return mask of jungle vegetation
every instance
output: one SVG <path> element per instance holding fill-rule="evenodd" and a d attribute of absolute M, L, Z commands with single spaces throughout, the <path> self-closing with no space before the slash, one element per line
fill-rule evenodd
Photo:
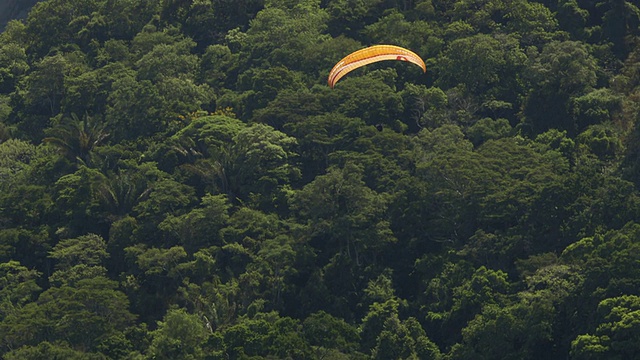
<path fill-rule="evenodd" d="M 565 359 L 629 359 L 640 353 L 640 16 L 637 1 L 627 0 L 45 0 L 34 6 L 25 20 L 9 22 L 0 36 L 0 357 L 7 359 Z M 332 89 L 325 82 L 332 66 L 348 53 L 374 44 L 393 44 L 411 49 L 425 60 L 428 72 L 401 62 L 381 62 L 351 72 Z"/>

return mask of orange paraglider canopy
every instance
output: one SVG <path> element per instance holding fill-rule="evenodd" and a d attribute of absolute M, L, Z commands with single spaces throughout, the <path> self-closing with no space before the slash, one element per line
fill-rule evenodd
<path fill-rule="evenodd" d="M 390 45 L 376 45 L 358 50 L 348 55 L 338 62 L 329 73 L 328 80 L 328 84 L 332 89 L 339 79 L 356 68 L 376 62 L 386 60 L 396 60 L 409 62 L 419 66 L 426 72 L 426 66 L 423 60 L 415 53 L 407 49 L 398 46 Z"/>

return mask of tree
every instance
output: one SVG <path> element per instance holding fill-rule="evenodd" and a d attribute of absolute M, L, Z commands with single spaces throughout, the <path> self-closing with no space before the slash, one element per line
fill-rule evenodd
<path fill-rule="evenodd" d="M 264 107 L 255 111 L 253 117 L 258 122 L 267 124 L 279 130 L 297 129 L 311 119 L 308 118 L 322 112 L 322 101 L 321 96 L 304 88 L 296 88 L 294 89 L 285 89 L 277 92 L 277 96 Z"/>
<path fill-rule="evenodd" d="M 17 261 L 0 262 L 0 322 L 8 316 L 17 313 L 26 304 L 32 301 L 34 294 L 42 289 L 36 283 L 41 274 L 35 270 L 31 270 L 23 266 Z"/>
<path fill-rule="evenodd" d="M 282 309 L 287 296 L 285 294 L 292 292 L 291 280 L 297 272 L 295 266 L 298 255 L 296 251 L 297 244 L 288 236 L 284 235 L 280 235 L 273 239 L 269 239 L 261 243 L 261 249 L 257 252 L 255 260 L 247 267 L 247 273 L 254 271 L 260 273 L 264 290 L 260 297 L 270 300 L 270 308 L 277 309 Z"/>
<path fill-rule="evenodd" d="M 89 33 L 88 37 L 102 42 L 114 39 L 131 39 L 158 14 L 161 4 L 154 1 L 143 0 L 132 2 L 108 2 L 110 1 L 101 2 L 99 10 L 92 13 L 91 21 L 87 25 L 84 30 Z"/>
<path fill-rule="evenodd" d="M 255 124 L 248 126 L 236 119 L 227 116 L 215 115 L 198 117 L 174 136 L 176 146 L 167 149 L 171 155 L 177 157 L 173 163 L 184 162 L 183 168 L 188 171 L 197 175 L 207 186 L 211 186 L 208 191 L 226 193 L 231 201 L 250 201 L 257 206 L 272 207 L 282 203 L 285 192 L 285 185 L 297 179 L 300 173 L 294 160 L 297 156 L 295 149 L 297 143 L 295 139 L 265 124 Z"/>
<path fill-rule="evenodd" d="M 36 302 L 30 303 L 18 312 L 6 318 L 0 325 L 0 333 L 4 341 L 4 345 L 9 349 L 16 349 L 25 345 L 34 346 L 43 342 L 54 342 L 59 341 L 86 352 L 96 352 L 99 347 L 112 336 L 116 334 L 121 334 L 133 323 L 135 316 L 128 311 L 128 299 L 123 293 L 117 290 L 117 283 L 101 276 L 93 278 L 80 280 L 72 286 L 66 285 L 59 287 L 53 287 L 41 293 Z"/>
<path fill-rule="evenodd" d="M 303 321 L 302 328 L 303 334 L 306 340 L 310 345 L 315 347 L 316 354 L 321 358 L 325 354 L 330 353 L 330 349 L 335 349 L 346 354 L 353 352 L 357 349 L 359 338 L 359 334 L 356 328 L 350 325 L 343 320 L 335 317 L 323 311 L 319 311 L 310 315 Z"/>
<path fill-rule="evenodd" d="M 568 340 L 560 335 L 565 334 L 565 329 L 575 316 L 571 303 L 577 300 L 577 292 L 581 287 L 583 278 L 579 268 L 558 263 L 555 257 L 548 263 L 541 259 L 532 257 L 527 263 L 534 267 L 524 278 L 527 288 L 517 293 L 516 301 L 501 305 L 486 305 L 476 317 L 470 321 L 462 331 L 462 341 L 451 348 L 450 356 L 454 358 L 467 359 L 491 359 L 496 358 L 517 359 L 562 358 L 568 350 Z M 565 306 L 569 307 L 569 314 L 565 314 Z"/>
<path fill-rule="evenodd" d="M 366 24 L 370 23 L 379 18 L 379 11 L 378 6 L 383 2 L 379 0 L 355 1 L 353 0 L 336 0 L 328 2 L 327 11 L 330 15 L 329 22 L 329 27 L 333 36 L 344 35 L 353 38 L 357 38 L 357 34 L 363 29 Z"/>
<path fill-rule="evenodd" d="M 181 266 L 184 271 L 190 275 L 191 282 L 184 281 L 179 290 L 182 299 L 193 312 L 199 315 L 206 321 L 205 325 L 213 331 L 217 331 L 232 325 L 241 313 L 245 311 L 244 299 L 237 279 L 233 278 L 227 282 L 223 282 L 220 277 L 210 275 L 215 272 L 222 272 L 220 268 L 218 254 L 215 249 L 200 250 L 193 255 L 194 260 Z"/>
<path fill-rule="evenodd" d="M 441 126 L 451 121 L 450 110 L 447 96 L 442 89 L 435 87 L 428 88 L 423 85 L 419 85 L 407 84 L 401 93 L 405 109 L 404 119 L 408 122 L 408 126 L 416 131 L 423 127 L 427 127 L 431 129 Z"/>
<path fill-rule="evenodd" d="M 245 316 L 239 318 L 237 324 L 229 327 L 223 331 L 224 342 L 227 350 L 228 359 L 240 359 L 253 356 L 285 358 L 305 358 L 311 356 L 310 346 L 305 342 L 301 332 L 300 323 L 294 319 L 280 316 L 275 312 L 258 312 L 253 316 L 249 317 Z"/>
<path fill-rule="evenodd" d="M 541 3 L 525 1 L 517 1 L 512 4 L 505 2 L 506 8 L 500 9 L 507 23 L 506 28 L 509 33 L 512 33 L 519 38 L 522 45 L 524 47 L 533 45 L 539 47 L 555 39 L 560 39 L 565 36 L 559 31 L 559 16 L 553 13 L 550 8 Z"/>
<path fill-rule="evenodd" d="M 473 152 L 473 144 L 467 140 L 459 127 L 454 125 L 445 125 L 430 131 L 425 128 L 412 140 L 412 155 L 415 162 L 415 177 L 423 181 L 427 189 L 425 203 L 430 205 L 418 205 L 433 211 L 427 218 L 430 226 L 426 238 L 432 241 L 443 242 L 457 242 L 470 236 L 475 229 L 475 222 L 477 215 L 476 192 L 479 186 L 478 180 L 492 177 L 483 173 L 491 170 L 482 167 L 478 154 Z"/>
<path fill-rule="evenodd" d="M 435 29 L 426 22 L 422 21 L 407 21 L 403 14 L 395 10 L 390 10 L 388 14 L 380 19 L 376 22 L 366 26 L 363 33 L 369 39 L 364 43 L 383 44 L 395 44 L 409 49 L 422 55 L 424 51 L 424 56 L 431 57 L 435 52 L 433 47 L 427 47 L 424 43 L 426 38 L 437 35 Z M 413 71 L 409 72 L 402 71 L 401 73 L 416 74 Z M 416 75 L 414 80 L 420 80 Z M 425 49 L 425 51 L 420 50 Z"/>
<path fill-rule="evenodd" d="M 376 346 L 372 352 L 373 359 L 409 358 L 414 358 L 432 360 L 437 360 L 442 359 L 442 355 L 436 344 L 431 341 L 426 335 L 419 322 L 414 317 L 400 322 L 392 318 L 387 320 L 384 329 L 378 337 Z"/>
<path fill-rule="evenodd" d="M 264 7 L 265 0 L 217 0 L 208 2 L 193 2 L 170 1 L 162 4 L 161 16 L 164 20 L 178 23 L 183 26 L 183 31 L 197 42 L 201 49 L 207 45 L 214 43 L 218 44 L 222 42 L 228 31 L 239 27 L 245 29 L 248 25 L 250 20 L 254 18 L 257 12 Z"/>
<path fill-rule="evenodd" d="M 608 89 L 598 89 L 581 96 L 574 99 L 573 114 L 575 122 L 580 129 L 584 128 L 590 125 L 597 125 L 612 121 L 621 109 L 622 103 L 622 99 L 617 95 L 613 93 Z"/>
<path fill-rule="evenodd" d="M 224 163 L 226 178 L 232 199 L 236 196 L 244 200 L 250 200 L 258 206 L 272 207 L 280 202 L 287 184 L 299 177 L 300 173 L 293 160 L 297 155 L 294 151 L 297 140 L 266 125 L 260 124 L 254 124 L 241 130 L 233 139 L 233 144 Z"/>
<path fill-rule="evenodd" d="M 489 118 L 485 118 L 478 121 L 467 130 L 467 135 L 472 143 L 477 146 L 488 140 L 504 138 L 511 134 L 513 130 L 509 123 L 506 119 L 500 119 L 494 120 Z"/>
<path fill-rule="evenodd" d="M 134 209 L 140 202 L 144 201 L 152 190 L 153 184 L 158 180 L 165 178 L 167 175 L 158 169 L 155 163 L 149 162 L 139 163 L 132 159 L 121 159 L 132 155 L 115 151 L 115 155 L 120 158 L 117 162 L 114 169 L 105 169 L 100 179 L 95 185 L 93 191 L 96 203 L 95 214 L 105 221 L 109 222 L 113 222 L 130 215 L 137 215 Z M 107 159 L 106 164 L 100 164 L 108 166 L 109 161 Z M 105 154 L 104 159 L 110 156 Z"/>
<path fill-rule="evenodd" d="M 51 144 L 59 149 L 63 156 L 73 162 L 77 162 L 82 165 L 91 166 L 92 164 L 91 158 L 93 150 L 104 142 L 109 135 L 104 124 L 98 119 L 93 118 L 86 114 L 81 121 L 75 114 L 72 114 L 70 119 L 65 119 L 57 126 L 52 128 L 45 132 L 48 136 L 43 141 Z"/>
<path fill-rule="evenodd" d="M 97 187 L 103 179 L 103 175 L 95 169 L 91 169 L 85 166 L 81 166 L 78 170 L 73 173 L 62 176 L 55 183 L 55 194 L 54 198 L 57 205 L 55 209 L 61 221 L 62 230 L 69 236 L 74 236 L 88 232 L 100 233 L 100 229 L 90 220 L 95 218 L 95 210 L 98 205 Z"/>
<path fill-rule="evenodd" d="M 359 266 L 376 262 L 378 255 L 388 244 L 393 243 L 395 239 L 388 229 L 389 225 L 384 216 L 386 205 L 386 198 L 367 187 L 362 180 L 362 169 L 352 163 L 348 163 L 342 168 L 332 167 L 327 174 L 316 177 L 316 179 L 294 194 L 292 206 L 297 215 L 308 227 L 311 235 L 310 240 L 318 243 L 325 259 L 330 258 L 337 253 L 353 260 Z"/>
<path fill-rule="evenodd" d="M 241 117 L 247 119 L 251 118 L 256 110 L 266 107 L 269 102 L 274 100 L 280 92 L 288 90 L 297 91 L 304 88 L 301 77 L 301 73 L 289 69 L 283 66 L 275 66 L 264 69 L 262 68 L 255 68 L 249 69 L 238 76 L 238 85 L 240 89 L 244 91 L 241 96 Z M 224 103 L 221 98 L 220 103 Z"/>
<path fill-rule="evenodd" d="M 104 89 L 103 79 L 101 79 L 101 71 L 86 71 L 76 76 L 68 76 L 65 80 L 65 93 L 64 97 L 61 101 L 61 112 L 65 114 L 85 114 L 84 117 L 89 118 L 88 113 L 97 114 L 93 116 L 100 116 L 103 111 L 106 104 L 106 95 Z"/>
<path fill-rule="evenodd" d="M 59 53 L 58 54 L 45 57 L 36 63 L 32 65 L 32 71 L 26 76 L 21 79 L 18 88 L 22 90 L 20 93 L 20 109 L 14 107 L 15 111 L 23 111 L 18 127 L 33 138 L 39 140 L 42 136 L 42 131 L 46 128 L 49 118 L 59 114 L 62 100 L 65 92 L 64 80 L 72 66 L 68 58 Z"/>
<path fill-rule="evenodd" d="M 567 246 L 561 255 L 568 263 L 580 266 L 584 272 L 585 279 L 583 292 L 587 294 L 592 294 L 596 292 L 597 296 L 590 298 L 592 305 L 595 307 L 599 301 L 609 297 L 614 297 L 621 293 L 630 293 L 636 284 L 635 275 L 640 269 L 635 263 L 635 250 L 638 246 L 635 242 L 640 225 L 630 222 L 618 230 L 612 230 L 600 232 L 592 236 L 588 236 Z"/>
<path fill-rule="evenodd" d="M 634 37 L 636 40 L 640 34 L 637 29 L 640 22 L 640 10 L 637 5 L 625 0 L 619 0 L 615 1 L 601 1 L 595 6 L 607 9 L 602 16 L 602 28 L 601 26 L 602 35 L 613 44 L 612 49 L 619 59 L 624 59 L 633 48 Z"/>
<path fill-rule="evenodd" d="M 143 243 L 139 243 L 125 248 L 124 251 L 129 267 L 128 271 L 130 275 L 127 280 L 126 288 L 134 294 L 137 301 L 132 304 L 137 313 L 146 321 L 154 321 L 162 317 L 167 311 L 177 296 L 177 289 L 185 279 L 186 273 L 181 265 L 186 262 L 187 254 L 183 247 L 175 246 L 168 248 L 149 247 Z"/>
<path fill-rule="evenodd" d="M 135 316 L 128 311 L 129 303 L 127 297 L 117 289 L 118 283 L 105 277 L 106 269 L 99 265 L 107 255 L 105 242 L 97 235 L 91 234 L 61 241 L 50 251 L 50 257 L 57 260 L 56 271 L 48 278 L 53 286 L 43 292 L 33 302 L 25 303 L 38 288 L 34 281 L 37 273 L 20 266 L 15 262 L 3 264 L 5 285 L 2 298 L 3 320 L 0 324 L 0 333 L 4 339 L 3 344 L 9 350 L 15 350 L 9 355 L 19 358 L 19 354 L 26 357 L 49 353 L 65 352 L 67 348 L 76 350 L 77 354 L 69 351 L 69 356 L 93 356 L 100 352 L 104 354 L 115 354 L 130 351 L 133 346 L 128 336 L 129 327 L 134 323 Z"/>
<path fill-rule="evenodd" d="M 610 160 L 620 156 L 624 149 L 622 142 L 619 137 L 615 128 L 609 124 L 600 124 L 590 126 L 577 136 L 576 141 L 578 146 L 586 148 L 591 153 L 603 160 Z"/>
<path fill-rule="evenodd" d="M 579 359 L 623 359 L 638 353 L 638 339 L 640 335 L 640 297 L 633 295 L 624 295 L 603 300 L 598 305 L 598 325 L 594 334 L 588 334 L 578 335 L 571 345 L 571 352 L 572 358 Z"/>
<path fill-rule="evenodd" d="M 463 341 L 461 345 L 455 345 L 451 351 L 451 356 L 458 359 L 491 359 L 495 358 L 510 359 L 536 359 L 544 355 L 549 346 L 551 336 L 550 321 L 543 317 L 552 313 L 554 310 L 543 306 L 547 304 L 529 304 L 525 302 L 504 309 L 494 305 L 489 305 L 483 309 L 482 314 L 474 318 L 462 332 L 463 336 Z"/>
<path fill-rule="evenodd" d="M 152 341 L 147 351 L 149 359 L 191 359 L 189 360 L 205 359 L 206 355 L 206 342 L 211 334 L 207 327 L 204 319 L 197 315 L 187 313 L 184 309 L 170 309 L 163 318 L 163 320 L 158 322 L 158 328 L 151 333 Z"/>
<path fill-rule="evenodd" d="M 397 79 L 397 74 L 395 70 L 391 69 L 386 69 L 382 70 L 376 70 L 363 77 L 359 77 L 353 73 L 341 81 L 339 85 L 333 90 L 325 101 L 329 104 L 336 104 L 335 110 L 340 113 L 352 118 L 359 118 L 368 125 L 382 124 L 387 125 L 392 124 L 401 117 L 402 109 L 402 99 L 395 89 L 395 83 Z"/>
<path fill-rule="evenodd" d="M 101 237 L 95 234 L 87 234 L 77 238 L 61 240 L 58 244 L 55 245 L 50 253 L 50 257 L 57 261 L 55 268 L 57 270 L 48 278 L 51 282 L 59 286 L 62 284 L 72 285 L 80 280 L 88 278 L 93 278 L 106 275 L 106 268 L 102 266 L 103 261 L 109 256 L 106 250 L 106 243 Z"/>
<path fill-rule="evenodd" d="M 307 56 L 307 49 L 312 45 L 323 41 L 327 37 L 321 33 L 326 29 L 327 13 L 320 5 L 320 1 L 314 0 L 306 0 L 293 3 L 279 2 L 272 2 L 256 14 L 240 43 L 240 49 L 250 55 L 250 61 L 248 65 L 252 68 L 261 67 L 268 64 L 272 67 L 281 66 L 294 70 L 301 70 L 300 65 L 304 64 L 304 60 Z M 228 40 L 232 32 L 227 35 Z"/>
<path fill-rule="evenodd" d="M 135 66 L 137 70 L 139 79 L 145 80 L 149 80 L 155 83 L 164 78 L 176 78 L 184 75 L 187 79 L 194 80 L 195 75 L 198 71 L 198 57 L 190 52 L 195 44 L 191 39 L 182 39 L 169 44 L 160 43 L 156 45 L 149 51 L 141 54 L 140 59 L 136 61 Z"/>
<path fill-rule="evenodd" d="M 454 341 L 460 341 L 461 330 L 466 326 L 468 322 L 482 312 L 483 308 L 491 305 L 499 308 L 509 304 L 506 294 L 508 289 L 507 276 L 506 272 L 493 270 L 482 267 L 475 269 L 465 260 L 454 262 L 446 262 L 438 264 L 440 273 L 435 275 L 432 279 L 425 279 L 425 287 L 420 301 L 429 305 L 420 308 L 427 321 L 428 329 L 438 329 L 438 331 L 429 335 L 439 344 L 453 345 Z"/>
<path fill-rule="evenodd" d="M 371 353 L 372 359 L 409 359 L 416 358 L 434 360 L 441 359 L 442 355 L 437 347 L 427 336 L 419 322 L 414 318 L 409 318 L 405 320 L 400 320 L 398 312 L 402 302 L 395 297 L 382 303 L 373 303 L 361 324 L 361 346 L 363 351 Z"/>
<path fill-rule="evenodd" d="M 596 71 L 597 67 L 596 60 L 589 52 L 586 46 L 579 42 L 571 41 L 554 41 L 547 44 L 529 67 L 530 71 L 526 72 L 531 76 L 532 89 L 529 93 L 523 109 L 527 124 L 531 127 L 534 133 L 540 133 L 552 128 L 568 131 L 569 135 L 574 135 L 581 130 L 575 122 L 571 121 L 571 108 L 572 100 L 589 92 L 596 83 Z"/>
<path fill-rule="evenodd" d="M 0 93 L 9 93 L 13 91 L 18 83 L 18 80 L 26 73 L 29 68 L 25 49 L 20 44 L 8 41 L 3 43 L 0 49 Z"/>
<path fill-rule="evenodd" d="M 218 91 L 224 87 L 230 87 L 235 77 L 233 76 L 237 71 L 240 64 L 239 54 L 231 52 L 228 46 L 219 44 L 215 44 L 207 47 L 203 55 L 199 60 L 200 78 L 213 89 Z"/>
<path fill-rule="evenodd" d="M 56 244 L 50 253 L 50 256 L 58 261 L 56 267 L 61 270 L 68 269 L 79 264 L 85 264 L 91 266 L 99 265 L 108 255 L 106 251 L 106 245 L 104 241 L 99 235 L 93 234 L 88 234 L 77 238 L 61 240 L 58 244 Z"/>
<path fill-rule="evenodd" d="M 2 179 L 3 187 L 11 183 L 18 183 L 26 180 L 26 173 L 28 173 L 29 165 L 33 158 L 37 156 L 37 148 L 30 143 L 22 140 L 14 139 L 9 139 L 0 143 L 0 179 Z"/>
<path fill-rule="evenodd" d="M 495 99 L 508 102 L 518 107 L 518 94 L 524 93 L 519 83 L 519 77 L 526 61 L 526 55 L 516 39 L 511 36 L 480 34 L 457 39 L 451 42 L 446 50 L 439 59 L 436 66 L 436 70 L 440 75 L 436 83 L 440 88 L 447 89 L 461 85 L 471 94 L 479 95 L 483 99 Z"/>
<path fill-rule="evenodd" d="M 188 252 L 193 253 L 201 248 L 213 245 L 220 245 L 222 242 L 222 229 L 226 224 L 229 218 L 228 212 L 230 205 L 225 195 L 215 195 L 207 194 L 201 200 L 201 208 L 196 208 L 185 214 L 178 216 L 170 215 L 157 226 L 170 237 L 175 236 L 185 247 Z"/>
<path fill-rule="evenodd" d="M 90 16 L 94 11 L 98 10 L 99 1 L 56 0 L 51 2 L 38 2 L 30 11 L 26 21 L 26 32 L 29 46 L 36 57 L 43 57 L 49 53 L 51 49 L 56 49 L 69 44 L 83 45 L 86 46 L 89 39 L 83 36 L 87 33 L 83 30 L 91 18 Z"/>
<path fill-rule="evenodd" d="M 137 218 L 145 225 L 140 227 L 136 235 L 141 237 L 158 235 L 159 231 L 157 227 L 163 220 L 172 215 L 180 215 L 186 212 L 190 205 L 196 203 L 196 199 L 193 188 L 187 185 L 180 183 L 162 173 L 163 177 L 158 179 L 149 185 L 149 189 L 145 192 L 144 197 L 133 208 Z M 158 238 L 156 243 L 165 243 L 162 238 Z"/>
<path fill-rule="evenodd" d="M 163 109 L 162 98 L 158 90 L 150 80 L 136 80 L 136 71 L 127 69 L 120 73 L 114 74 L 107 102 L 104 120 L 112 130 L 112 140 L 115 142 L 132 139 L 142 136 L 149 136 L 165 129 L 167 119 L 162 116 L 161 109 Z"/>
<path fill-rule="evenodd" d="M 98 360 L 103 359 L 103 354 L 89 354 L 85 352 L 76 350 L 64 342 L 53 342 L 43 341 L 37 345 L 31 346 L 27 345 L 4 354 L 4 359 L 16 360 L 25 359 L 34 360 L 46 358 L 49 359 L 56 359 L 83 360 Z"/>
<path fill-rule="evenodd" d="M 356 141 L 360 136 L 360 131 L 365 125 L 361 119 L 348 117 L 335 112 L 325 114 L 305 117 L 297 121 L 293 121 L 286 124 L 298 141 L 300 157 L 306 160 L 300 164 L 304 181 L 314 179 L 318 174 L 323 174 L 332 162 L 330 156 L 343 152 L 356 150 Z M 291 116 L 290 112 L 287 116 Z"/>
<path fill-rule="evenodd" d="M 640 80 L 637 3 L 629 0 L 50 0 L 38 3 L 24 21 L 12 21 L 0 35 L 0 358 L 142 359 L 150 358 L 265 359 L 503 359 L 630 358 L 635 352 L 640 271 L 639 177 L 634 175 L 640 152 Z M 332 89 L 325 81 L 329 70 L 347 54 L 378 42 L 410 47 L 426 61 L 427 73 L 397 61 L 371 64 L 350 73 Z"/>

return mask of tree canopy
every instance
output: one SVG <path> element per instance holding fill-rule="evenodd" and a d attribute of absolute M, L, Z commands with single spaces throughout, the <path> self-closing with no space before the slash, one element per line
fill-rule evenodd
<path fill-rule="evenodd" d="M 36 3 L 25 19 L 8 22 L 0 35 L 0 357 L 8 359 L 543 359 L 629 359 L 639 352 L 640 289 L 640 7 L 631 0 L 448 0 L 225 0 L 169 1 L 46 0 Z M 427 71 L 401 61 L 381 61 L 357 68 L 329 87 L 326 80 L 335 64 L 353 51 L 381 44 L 405 47 L 425 61 Z"/>

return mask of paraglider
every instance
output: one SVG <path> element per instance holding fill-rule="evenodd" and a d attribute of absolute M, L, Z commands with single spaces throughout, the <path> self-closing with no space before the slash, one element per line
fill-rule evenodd
<path fill-rule="evenodd" d="M 407 49 L 398 46 L 390 45 L 376 45 L 358 50 L 346 56 L 335 65 L 330 72 L 328 78 L 328 84 L 332 89 L 339 80 L 348 73 L 362 66 L 376 62 L 386 60 L 396 60 L 409 62 L 421 67 L 424 72 L 426 72 L 426 66 L 423 60 L 415 53 Z"/>

